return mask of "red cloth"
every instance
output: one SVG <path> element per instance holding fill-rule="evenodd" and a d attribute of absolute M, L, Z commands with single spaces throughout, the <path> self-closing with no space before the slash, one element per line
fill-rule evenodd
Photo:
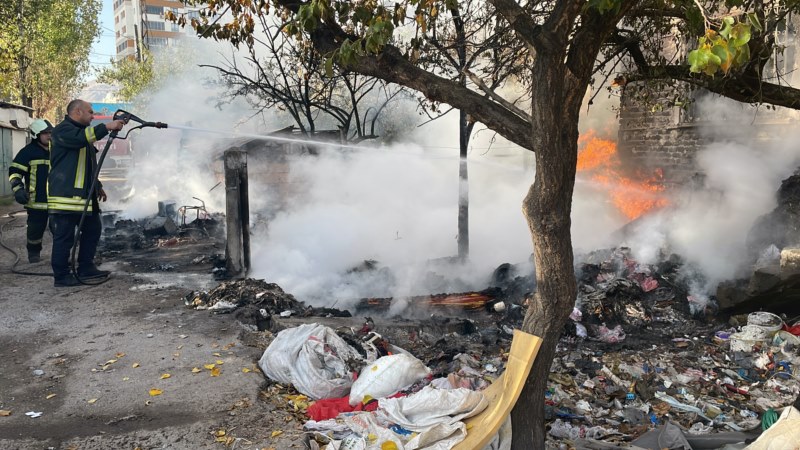
<path fill-rule="evenodd" d="M 375 400 L 371 401 L 365 405 L 362 402 L 355 406 L 349 406 L 349 396 L 339 398 L 321 399 L 310 405 L 307 409 L 307 413 L 312 420 L 319 421 L 334 418 L 340 413 L 344 412 L 363 411 L 373 411 L 377 409 L 379 403 Z"/>
<path fill-rule="evenodd" d="M 787 331 L 793 335 L 798 336 L 800 336 L 800 324 L 795 324 L 791 326 L 784 324 L 783 329 L 785 331 Z"/>

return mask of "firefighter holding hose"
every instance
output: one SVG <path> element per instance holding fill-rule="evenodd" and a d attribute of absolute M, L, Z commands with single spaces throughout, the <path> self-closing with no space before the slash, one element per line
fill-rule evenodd
<path fill-rule="evenodd" d="M 66 118 L 54 128 L 52 134 L 47 197 L 50 227 L 53 237 L 53 248 L 51 261 L 55 287 L 77 286 L 82 283 L 70 272 L 69 261 L 70 253 L 74 243 L 76 230 L 85 211 L 85 216 L 80 234 L 77 275 L 82 279 L 107 277 L 110 272 L 97 269 L 94 259 L 102 228 L 100 218 L 99 201 L 106 201 L 106 194 L 98 181 L 96 191 L 89 197 L 97 162 L 96 158 L 97 150 L 93 144 L 110 132 L 121 130 L 126 123 L 122 119 L 91 126 L 94 113 L 90 103 L 77 99 L 68 104 Z"/>

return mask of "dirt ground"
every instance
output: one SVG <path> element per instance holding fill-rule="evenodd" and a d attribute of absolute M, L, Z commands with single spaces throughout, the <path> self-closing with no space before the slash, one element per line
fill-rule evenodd
<path fill-rule="evenodd" d="M 104 285 L 54 289 L 52 277 L 19 275 L 11 272 L 14 255 L 0 248 L 0 449 L 81 449 L 278 449 L 303 448 L 301 424 L 266 386 L 256 363 L 270 339 L 271 333 L 249 331 L 231 315 L 218 315 L 185 307 L 183 297 L 191 290 L 215 286 L 210 274 L 210 265 L 192 265 L 188 262 L 198 254 L 223 253 L 221 243 L 211 250 L 207 242 L 148 251 L 143 258 L 175 266 L 168 271 L 147 271 L 147 264 L 112 258 L 103 259 L 101 268 L 113 270 L 113 276 Z M 4 225 L 3 241 L 25 257 L 25 213 L 9 224 L 8 212 L 20 210 L 16 205 L 0 205 L 0 225 Z M 30 265 L 23 259 L 17 269 L 49 273 L 49 237 L 46 233 L 42 263 Z M 40 417 L 30 417 L 29 412 L 41 413 Z"/>

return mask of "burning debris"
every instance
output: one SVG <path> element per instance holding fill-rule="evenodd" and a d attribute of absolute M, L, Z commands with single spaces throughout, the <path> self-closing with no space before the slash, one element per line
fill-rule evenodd
<path fill-rule="evenodd" d="M 576 311 L 572 314 L 571 334 L 581 337 L 589 337 L 609 343 L 621 342 L 634 329 L 647 330 L 647 335 L 655 339 L 692 332 L 698 324 L 697 319 L 705 319 L 706 308 L 714 306 L 707 303 L 701 304 L 689 295 L 690 289 L 680 272 L 681 264 L 675 255 L 657 265 L 643 265 L 634 260 L 628 247 L 594 252 L 586 257 L 586 262 L 578 265 L 577 275 L 578 283 L 578 297 L 576 303 Z"/>
<path fill-rule="evenodd" d="M 498 310 L 502 311 L 505 307 L 499 297 L 501 293 L 499 288 L 489 288 L 479 292 L 472 292 L 448 294 L 439 294 L 419 296 L 413 296 L 403 299 L 410 305 L 427 309 L 454 310 L 473 311 L 493 308 L 498 305 Z M 388 312 L 395 298 L 364 298 L 359 301 L 355 308 L 357 313 L 363 311 Z"/>
<path fill-rule="evenodd" d="M 663 175 L 659 170 L 650 175 L 641 175 L 634 178 L 623 174 L 615 142 L 597 137 L 594 131 L 580 135 L 577 168 L 578 172 L 586 174 L 596 183 L 608 189 L 610 198 L 615 207 L 629 220 L 633 220 L 650 211 L 665 207 L 670 203 L 664 195 Z"/>
<path fill-rule="evenodd" d="M 596 445 L 647 445 L 650 430 L 673 434 L 694 446 L 700 436 L 718 443 L 719 439 L 752 439 L 752 430 L 762 425 L 759 417 L 792 402 L 800 390 L 795 374 L 800 366 L 800 338 L 778 328 L 789 319 L 753 314 L 730 324 L 714 324 L 710 314 L 716 311 L 713 300 L 702 301 L 692 292 L 683 262 L 674 254 L 655 265 L 637 263 L 628 247 L 590 253 L 576 268 L 579 291 L 576 307 L 553 362 L 545 402 L 551 444 L 561 443 L 572 448 L 604 448 Z M 324 341 L 343 346 L 336 355 L 349 355 L 336 379 L 352 385 L 352 375 L 376 364 L 379 372 L 403 374 L 405 369 L 384 370 L 380 359 L 398 353 L 413 355 L 414 367 L 425 367 L 425 374 L 417 370 L 412 382 L 404 378 L 386 388 L 392 397 L 413 399 L 429 394 L 430 389 L 458 389 L 479 392 L 504 372 L 513 330 L 520 327 L 526 305 L 510 302 L 506 295 L 522 286 L 532 286 L 532 277 L 515 276 L 515 266 L 504 265 L 496 270 L 491 284 L 517 287 L 505 289 L 495 285 L 483 291 L 416 296 L 403 299 L 411 306 L 424 305 L 436 314 L 410 321 L 396 318 L 390 321 L 331 316 L 330 311 L 314 310 L 270 282 L 251 279 L 225 282 L 209 292 L 192 292 L 184 299 L 190 307 L 227 312 L 240 307 L 238 319 L 270 321 L 256 327 L 260 330 L 293 330 L 295 326 L 325 319 L 331 328 L 313 325 L 331 336 Z M 354 432 L 345 413 L 361 415 L 386 407 L 389 395 L 352 405 L 339 381 L 307 382 L 339 371 L 308 372 L 314 365 L 298 360 L 304 355 L 275 348 L 266 350 L 287 360 L 299 381 L 273 380 L 294 385 L 301 393 L 320 400 L 304 405 L 308 445 L 343 439 Z M 396 298 L 366 298 L 358 304 L 358 311 L 372 315 L 388 310 Z M 333 363 L 324 346 L 316 350 L 304 346 L 310 360 Z M 342 389 L 333 399 L 313 389 L 330 384 Z M 494 306 L 500 304 L 509 306 L 505 311 Z M 529 297 L 530 291 L 515 296 Z M 270 377 L 270 369 L 261 368 Z"/>

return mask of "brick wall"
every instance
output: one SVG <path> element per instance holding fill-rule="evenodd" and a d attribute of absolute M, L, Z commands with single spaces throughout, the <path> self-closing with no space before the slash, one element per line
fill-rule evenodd
<path fill-rule="evenodd" d="M 709 121 L 699 115 L 692 101 L 686 99 L 705 94 L 702 90 L 689 95 L 687 85 L 644 88 L 634 84 L 625 87 L 620 104 L 618 139 L 618 153 L 625 168 L 632 173 L 639 173 L 647 177 L 660 169 L 666 187 L 673 187 L 687 184 L 700 170 L 694 162 L 697 152 L 712 142 L 708 132 Z M 797 124 L 796 113 L 783 110 L 769 110 L 763 107 L 754 117 L 752 129 L 740 134 L 746 138 L 747 143 L 767 142 L 781 138 L 781 131 Z"/>

